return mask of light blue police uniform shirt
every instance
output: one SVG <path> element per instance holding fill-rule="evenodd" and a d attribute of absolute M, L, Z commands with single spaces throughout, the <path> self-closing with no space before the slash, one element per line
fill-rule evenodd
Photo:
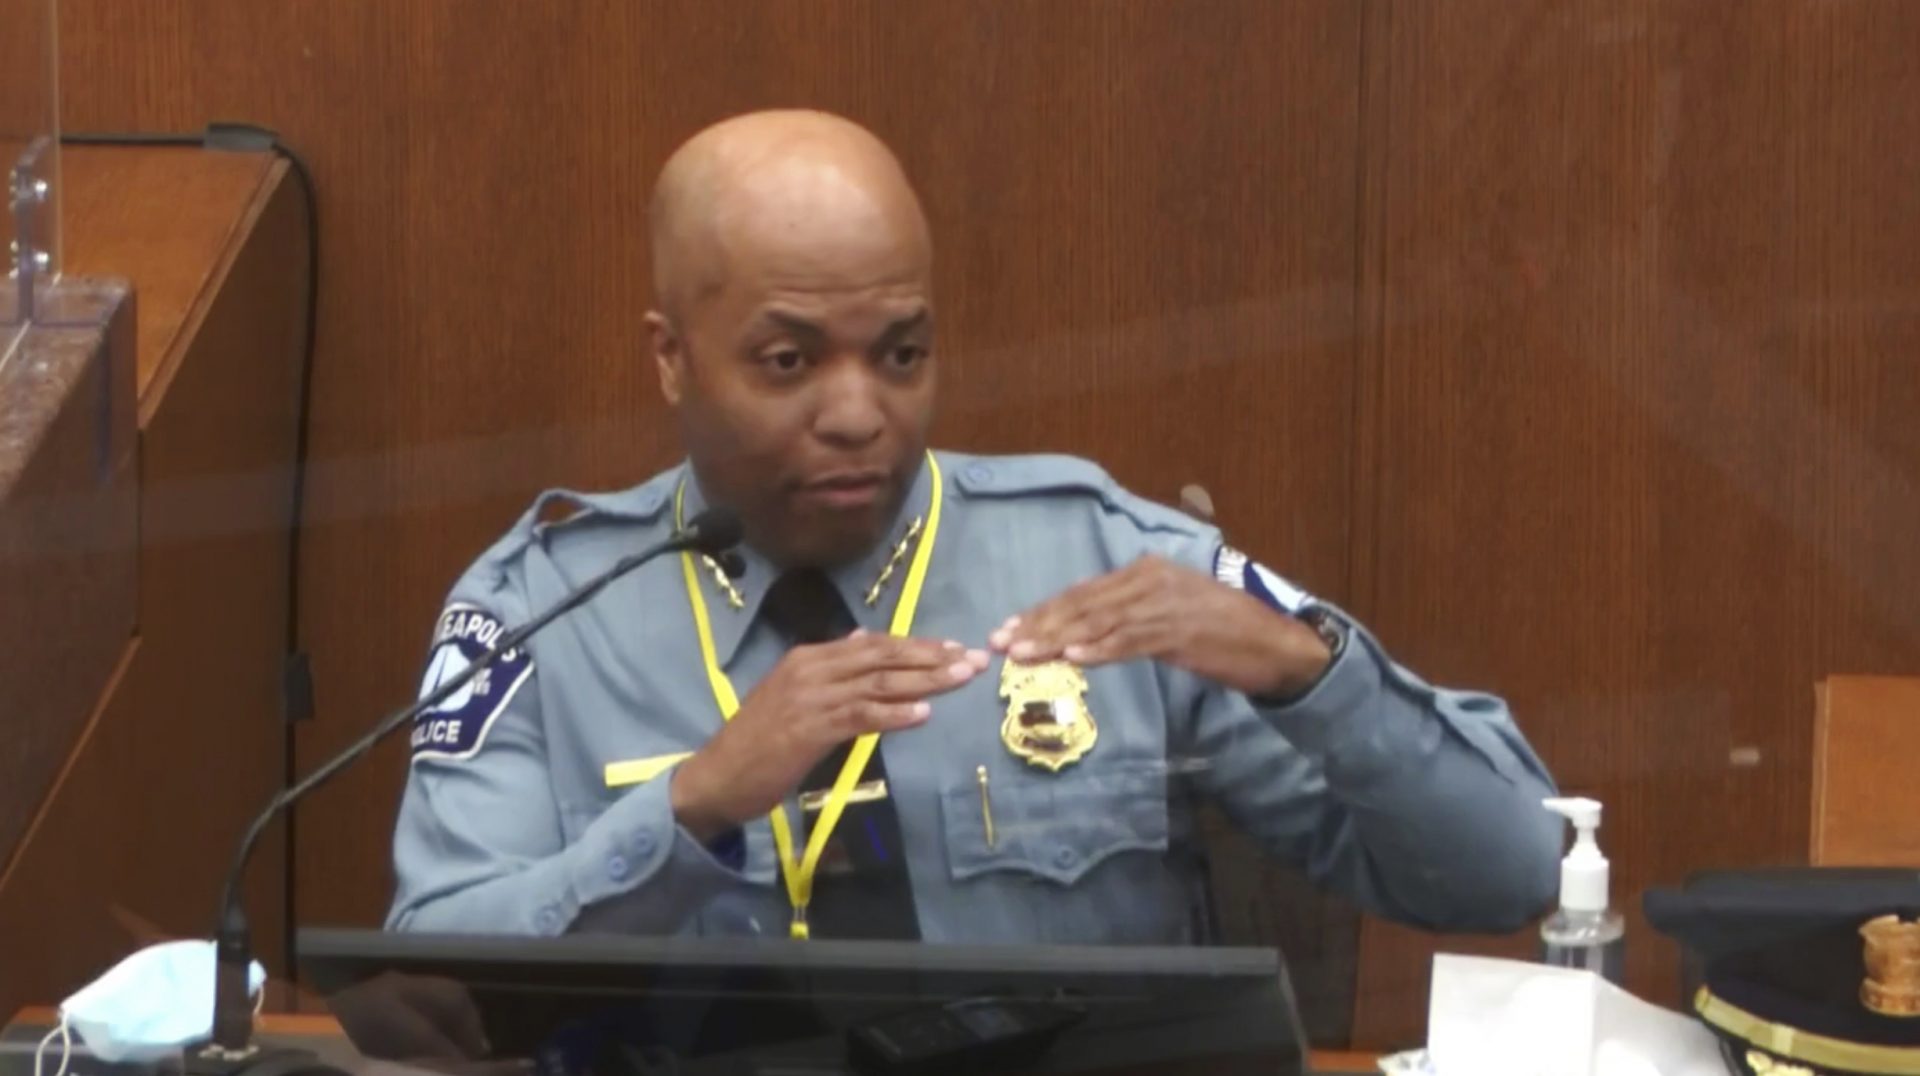
<path fill-rule="evenodd" d="M 1001 659 L 961 689 L 934 699 L 929 722 L 881 739 L 925 941 L 955 943 L 1178 943 L 1196 940 L 1197 876 L 1189 792 L 1207 796 L 1274 855 L 1376 914 L 1436 930 L 1512 930 L 1546 907 L 1556 884 L 1561 825 L 1539 805 L 1555 786 L 1498 697 L 1436 688 L 1392 661 L 1372 635 L 1339 612 L 1350 634 L 1335 663 L 1304 697 L 1265 705 L 1170 666 L 1143 660 L 1087 669 L 1086 705 L 1099 729 L 1092 751 L 1056 774 L 1015 757 L 1002 742 Z M 608 787 L 607 764 L 697 750 L 723 723 L 704 670 L 679 558 L 661 557 L 562 619 L 419 722 L 393 847 L 398 886 L 387 927 L 412 931 L 554 935 L 573 930 L 785 936 L 790 916 L 768 821 L 751 821 L 730 857 L 678 827 L 669 808 L 670 771 L 636 786 Z M 1080 582 L 1153 554 L 1212 575 L 1224 548 L 1218 530 L 1125 491 L 1093 463 L 1062 456 L 986 457 L 938 453 L 946 495 L 913 633 L 981 647 L 1000 622 Z M 685 464 L 630 490 L 601 496 L 549 492 L 456 583 L 433 637 L 426 687 L 611 563 L 671 533 L 674 489 L 686 478 L 688 519 L 703 502 Z M 736 610 L 707 570 L 699 573 L 720 659 L 743 700 L 786 649 L 757 609 L 776 571 L 749 550 Z M 874 606 L 863 600 L 909 521 L 926 513 L 932 474 L 923 466 L 895 528 L 867 558 L 831 573 L 859 623 L 885 632 L 907 571 L 903 560 Z M 563 522 L 538 522 L 556 497 L 576 512 Z M 989 840 L 977 768 L 985 766 L 994 832 Z"/>

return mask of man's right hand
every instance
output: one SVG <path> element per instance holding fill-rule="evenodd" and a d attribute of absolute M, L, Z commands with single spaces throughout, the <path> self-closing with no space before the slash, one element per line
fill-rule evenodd
<path fill-rule="evenodd" d="M 929 718 L 929 698 L 958 688 L 986 669 L 990 655 L 955 643 L 857 632 L 841 640 L 791 649 L 743 702 L 738 712 L 709 742 L 674 769 L 670 794 L 676 820 L 702 842 L 768 813 L 797 788 L 810 770 L 838 745 L 866 733 L 883 733 L 917 726 Z"/>

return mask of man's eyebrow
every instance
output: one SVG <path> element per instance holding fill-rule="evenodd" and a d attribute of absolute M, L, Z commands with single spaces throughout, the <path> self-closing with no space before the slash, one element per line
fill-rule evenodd
<path fill-rule="evenodd" d="M 881 342 L 890 342 L 906 335 L 931 321 L 931 310 L 923 306 L 912 313 L 895 320 L 882 332 L 880 338 Z"/>
<path fill-rule="evenodd" d="M 815 339 L 824 337 L 825 333 L 824 329 L 814 322 L 800 315 L 777 309 L 767 309 L 758 313 L 749 324 L 749 330 L 756 330 L 766 326 L 777 327 L 795 335 Z"/>

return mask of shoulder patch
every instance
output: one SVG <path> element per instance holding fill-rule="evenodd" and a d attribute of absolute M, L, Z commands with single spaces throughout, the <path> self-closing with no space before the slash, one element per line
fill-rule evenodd
<path fill-rule="evenodd" d="M 1220 582 L 1255 597 L 1272 608 L 1291 616 L 1297 616 L 1315 601 L 1306 591 L 1232 547 L 1222 544 L 1216 552 L 1214 563 L 1215 578 Z"/>
<path fill-rule="evenodd" d="M 416 717 L 411 739 L 413 759 L 465 760 L 477 755 L 493 722 L 502 714 L 534 670 L 530 654 L 522 649 L 508 652 L 435 707 Z M 499 618 L 477 606 L 455 602 L 443 612 L 437 624 L 428 664 L 418 697 L 424 698 L 463 672 L 491 648 L 505 629 Z"/>

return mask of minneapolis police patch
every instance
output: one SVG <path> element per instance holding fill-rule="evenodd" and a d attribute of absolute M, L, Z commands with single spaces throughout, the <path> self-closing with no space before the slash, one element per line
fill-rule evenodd
<path fill-rule="evenodd" d="M 1314 600 L 1308 593 L 1264 566 L 1252 561 L 1243 552 L 1223 544 L 1217 550 L 1214 563 L 1215 575 L 1220 582 L 1247 593 L 1279 611 L 1296 617 Z"/>
<path fill-rule="evenodd" d="M 502 714 L 532 673 L 533 663 L 525 649 L 508 651 L 437 705 L 417 716 L 411 738 L 413 759 L 465 760 L 477 755 L 493 722 Z M 422 682 L 420 697 L 425 698 L 470 668 L 498 639 L 505 628 L 498 618 L 475 606 L 455 604 L 444 610 L 436 628 L 429 663 Z"/>

